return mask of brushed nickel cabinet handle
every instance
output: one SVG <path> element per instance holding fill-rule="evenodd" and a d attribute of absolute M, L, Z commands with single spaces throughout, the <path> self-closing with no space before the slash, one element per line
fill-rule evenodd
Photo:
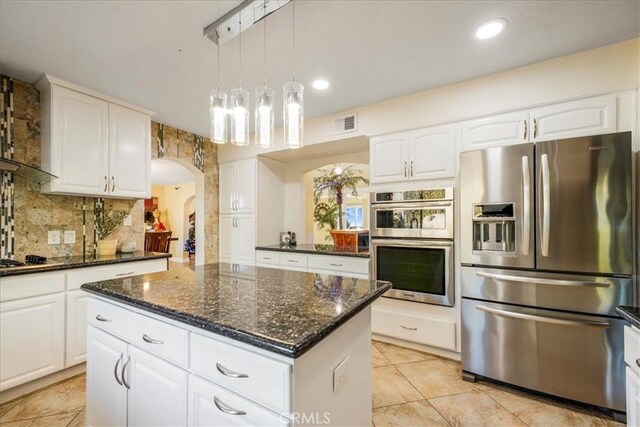
<path fill-rule="evenodd" d="M 534 117 L 533 122 L 534 126 L 533 127 L 533 138 L 535 139 L 537 136 L 537 131 L 538 127 L 537 125 L 537 121 Z"/>
<path fill-rule="evenodd" d="M 289 263 L 298 263 L 298 260 L 294 260 L 291 259 L 287 260 Z"/>
<path fill-rule="evenodd" d="M 341 267 L 344 265 L 342 264 L 334 263 L 330 263 L 331 266 L 337 267 Z"/>
<path fill-rule="evenodd" d="M 145 342 L 152 344 L 164 344 L 164 341 L 152 338 L 146 334 L 142 334 L 144 335 L 142 337 Z"/>
<path fill-rule="evenodd" d="M 222 412 L 229 415 L 246 415 L 245 411 L 238 410 L 231 407 L 222 402 L 221 400 L 214 396 L 214 402 L 217 408 Z"/>
<path fill-rule="evenodd" d="M 111 320 L 102 316 L 99 314 L 95 316 L 96 320 L 103 322 L 111 322 Z"/>
<path fill-rule="evenodd" d="M 406 179 L 407 177 L 407 162 L 405 161 L 404 164 L 403 175 Z"/>
<path fill-rule="evenodd" d="M 108 190 L 108 178 L 106 174 L 104 177 L 105 184 L 104 185 L 104 190 L 102 191 L 107 192 Z"/>
<path fill-rule="evenodd" d="M 129 364 L 130 360 L 130 356 L 128 356 L 127 359 L 122 368 L 121 376 L 123 385 L 128 389 L 130 389 L 130 384 L 127 382 L 126 377 L 126 370 Z"/>
<path fill-rule="evenodd" d="M 115 178 L 113 175 L 111 178 L 112 182 L 112 186 L 111 190 L 112 192 L 115 191 L 116 181 L 115 183 Z"/>
<path fill-rule="evenodd" d="M 406 330 L 415 331 L 419 328 L 415 327 L 408 327 L 403 325 L 399 325 L 402 326 L 400 327 Z"/>
<path fill-rule="evenodd" d="M 216 367 L 219 372 L 224 375 L 228 377 L 235 378 L 248 378 L 249 376 L 248 374 L 240 373 L 230 370 L 219 363 L 216 363 Z"/>
<path fill-rule="evenodd" d="M 116 363 L 114 367 L 114 376 L 119 385 L 123 385 L 123 383 L 121 379 L 119 379 L 118 374 L 118 367 L 121 362 L 122 362 L 123 358 L 123 353 L 121 353 L 119 358 Z"/>
<path fill-rule="evenodd" d="M 525 140 L 527 139 L 528 129 L 528 124 L 527 120 L 523 120 L 524 124 L 524 131 L 523 140 Z"/>
<path fill-rule="evenodd" d="M 636 359 L 636 364 L 639 368 L 640 366 L 640 358 L 638 359 Z"/>
<path fill-rule="evenodd" d="M 119 273 L 114 276 L 119 277 L 131 275 L 135 274 L 135 272 L 128 272 L 124 273 Z"/>
<path fill-rule="evenodd" d="M 410 165 L 410 176 L 413 177 L 414 175 L 414 162 L 415 161 L 411 160 Z"/>

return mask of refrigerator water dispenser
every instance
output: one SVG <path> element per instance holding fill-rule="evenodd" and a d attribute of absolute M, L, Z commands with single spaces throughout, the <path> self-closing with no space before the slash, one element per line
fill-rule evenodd
<path fill-rule="evenodd" d="M 515 252 L 515 228 L 514 207 L 514 203 L 492 203 L 490 204 L 475 204 L 473 207 L 473 251 Z"/>

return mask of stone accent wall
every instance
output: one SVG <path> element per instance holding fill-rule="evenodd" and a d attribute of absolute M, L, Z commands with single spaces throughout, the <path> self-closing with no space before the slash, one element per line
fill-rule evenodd
<path fill-rule="evenodd" d="M 10 174 L 0 174 L 0 184 L 2 190 L 0 212 L 8 211 L 8 206 L 13 206 L 14 235 L 12 240 L 13 246 L 2 237 L 0 241 L 0 256 L 21 259 L 28 254 L 37 254 L 50 257 L 72 255 L 92 255 L 94 246 L 93 210 L 96 199 L 90 197 L 51 195 L 41 193 L 38 184 Z M 208 216 L 205 220 L 205 259 L 209 262 L 217 261 L 218 245 L 218 179 L 217 148 L 206 138 L 165 126 L 166 156 L 184 159 L 197 166 L 204 165 L 201 169 L 205 175 L 205 210 Z M 13 123 L 10 137 L 12 142 L 14 160 L 40 167 L 40 106 L 39 91 L 31 84 L 13 79 Z M 135 240 L 138 249 L 144 249 L 144 200 L 102 199 L 106 206 L 129 211 L 132 215 L 132 227 L 122 226 L 111 235 L 123 241 Z M 47 234 L 48 230 L 76 230 L 76 244 L 47 245 Z M 162 125 L 152 121 L 153 158 L 158 157 L 158 130 Z M 3 222 L 0 237 L 10 235 Z M 4 148 L 7 136 L 3 136 L 0 142 Z M 0 82 L 11 79 L 1 76 Z M 83 228 L 86 232 L 83 242 Z M 13 188 L 13 195 L 8 189 Z"/>

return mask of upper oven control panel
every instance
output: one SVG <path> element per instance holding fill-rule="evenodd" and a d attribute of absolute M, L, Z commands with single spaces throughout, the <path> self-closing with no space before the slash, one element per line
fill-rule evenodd
<path fill-rule="evenodd" d="M 447 188 L 439 188 L 408 191 L 371 193 L 371 199 L 372 203 L 386 203 L 411 202 L 434 201 L 442 201 L 453 200 L 453 190 L 452 186 Z"/>

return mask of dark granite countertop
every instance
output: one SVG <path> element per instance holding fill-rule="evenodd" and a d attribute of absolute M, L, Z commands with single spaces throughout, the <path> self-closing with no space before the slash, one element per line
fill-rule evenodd
<path fill-rule="evenodd" d="M 624 319 L 631 323 L 634 327 L 640 328 L 640 307 L 622 306 L 618 306 L 615 311 Z"/>
<path fill-rule="evenodd" d="M 230 264 L 220 263 L 137 276 L 131 278 L 104 281 L 81 285 L 82 289 L 93 294 L 144 310 L 286 356 L 295 358 L 300 356 L 391 288 L 390 282 L 374 281 L 259 267 L 239 266 L 239 272 L 233 273 Z"/>
<path fill-rule="evenodd" d="M 260 250 L 284 252 L 323 255 L 346 256 L 365 258 L 369 258 L 370 256 L 369 252 L 359 252 L 361 253 L 348 252 L 345 248 L 332 245 L 316 244 L 299 244 L 296 246 L 284 246 L 276 245 L 256 246 L 255 249 Z"/>
<path fill-rule="evenodd" d="M 0 269 L 0 277 L 14 276 L 26 274 L 46 272 L 104 265 L 148 260 L 155 259 L 170 258 L 172 254 L 151 252 L 136 251 L 132 253 L 117 253 L 116 255 L 104 256 L 88 256 L 86 257 L 80 256 L 48 258 L 47 264 L 23 266 L 22 267 L 4 268 Z"/>

